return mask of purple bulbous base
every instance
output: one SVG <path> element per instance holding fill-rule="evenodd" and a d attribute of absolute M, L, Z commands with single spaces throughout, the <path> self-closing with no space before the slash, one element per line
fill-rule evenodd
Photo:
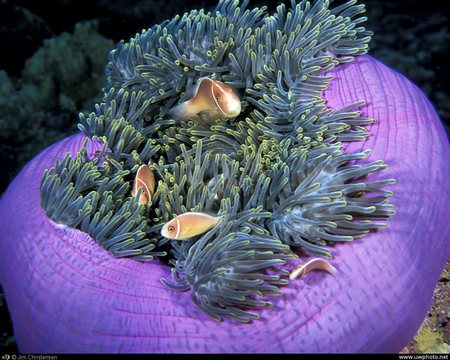
<path fill-rule="evenodd" d="M 20 351 L 27 353 L 168 352 L 182 353 L 191 352 L 271 352 L 326 352 L 398 352 L 410 341 L 418 329 L 431 302 L 433 291 L 449 252 L 449 230 L 447 223 L 450 213 L 448 202 L 450 166 L 448 141 L 435 111 L 424 95 L 405 78 L 369 56 L 361 56 L 351 63 L 336 67 L 333 72 L 334 78 L 324 96 L 329 107 L 337 109 L 360 100 L 367 100 L 362 114 L 378 121 L 367 129 L 373 134 L 364 142 L 344 144 L 345 152 L 355 152 L 367 149 L 373 150 L 365 162 L 382 159 L 390 166 L 387 170 L 371 175 L 370 180 L 396 178 L 398 183 L 390 188 L 395 194 L 392 200 L 398 213 L 389 221 L 386 229 L 371 233 L 353 242 L 334 246 L 332 263 L 339 271 L 333 275 L 322 272 L 314 272 L 281 288 L 284 296 L 272 297 L 273 307 L 261 311 L 262 318 L 250 324 L 243 324 L 227 319 L 220 323 L 209 318 L 192 302 L 189 292 L 180 293 L 168 289 L 159 282 L 160 277 L 170 277 L 170 269 L 158 261 L 144 262 L 115 258 L 95 243 L 87 234 L 54 223 L 47 218 L 39 203 L 39 187 L 44 169 L 51 167 L 69 151 L 74 154 L 80 149 L 85 138 L 81 135 L 74 135 L 46 149 L 24 167 L 0 200 L 0 281 L 4 289 Z M 89 141 L 90 152 L 100 147 L 96 142 Z"/>

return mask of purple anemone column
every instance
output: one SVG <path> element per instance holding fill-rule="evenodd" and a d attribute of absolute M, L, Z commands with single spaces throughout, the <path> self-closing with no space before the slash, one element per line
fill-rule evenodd
<path fill-rule="evenodd" d="M 283 296 L 272 298 L 274 306 L 262 312 L 262 318 L 250 324 L 241 324 L 227 319 L 220 324 L 209 318 L 193 304 L 189 292 L 178 293 L 167 289 L 158 281 L 162 277 L 169 277 L 169 269 L 156 260 L 147 263 L 115 258 L 96 244 L 87 234 L 54 223 L 48 219 L 39 204 L 39 186 L 44 169 L 52 166 L 69 151 L 74 154 L 81 148 L 84 136 L 74 135 L 48 148 L 31 161 L 10 185 L 0 202 L 0 280 L 5 292 L 19 348 L 23 352 L 299 352 L 398 352 L 410 341 L 418 329 L 430 304 L 434 288 L 446 261 L 449 249 L 449 229 L 447 222 L 450 217 L 448 201 L 450 167 L 448 142 L 442 126 L 432 106 L 420 90 L 403 77 L 369 56 L 361 56 L 351 63 L 336 67 L 333 73 L 335 77 L 324 95 L 329 106 L 337 109 L 360 100 L 368 102 L 362 108 L 364 115 L 375 118 L 377 122 L 367 128 L 372 135 L 364 142 L 345 144 L 344 151 L 351 152 L 372 149 L 372 153 L 365 161 L 382 159 L 390 166 L 387 170 L 371 175 L 371 179 L 397 178 L 397 184 L 390 188 L 395 194 L 392 200 L 398 213 L 388 223 L 387 229 L 372 233 L 354 242 L 334 246 L 332 263 L 339 271 L 333 275 L 321 272 L 313 272 L 283 288 Z M 100 145 L 90 142 L 91 151 Z"/>

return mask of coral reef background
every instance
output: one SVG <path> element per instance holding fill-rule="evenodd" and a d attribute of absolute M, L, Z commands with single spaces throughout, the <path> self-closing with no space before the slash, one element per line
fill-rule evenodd
<path fill-rule="evenodd" d="M 106 0 L 43 0 L 38 2 L 29 0 L 0 0 L 0 39 L 4 52 L 0 59 L 0 160 L 3 166 L 0 181 L 0 195 L 26 162 L 50 144 L 77 131 L 78 112 L 92 112 L 93 104 L 101 98 L 105 78 L 104 71 L 108 53 L 120 39 L 127 40 L 138 32 L 175 15 L 196 8 L 213 8 L 216 3 L 196 0 L 171 1 L 153 0 L 132 1 Z M 443 79 L 450 73 L 450 56 L 447 45 L 450 41 L 449 18 L 442 8 L 442 0 L 393 0 L 388 2 L 380 0 L 366 1 L 368 21 L 367 28 L 375 32 L 370 48 L 370 54 L 406 76 L 422 89 L 435 106 L 449 134 L 450 124 L 450 84 Z M 448 263 L 436 289 L 433 303 L 420 331 L 404 352 L 450 352 L 449 302 L 450 298 L 450 267 Z M 0 289 L 0 353 L 17 353 L 5 300 Z M 279 1 L 250 1 L 251 5 L 268 5 L 273 9 Z"/>

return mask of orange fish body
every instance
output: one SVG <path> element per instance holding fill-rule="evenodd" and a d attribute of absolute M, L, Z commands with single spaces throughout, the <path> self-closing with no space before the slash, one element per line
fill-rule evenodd
<path fill-rule="evenodd" d="M 161 235 L 167 238 L 175 240 L 185 240 L 204 233 L 216 226 L 220 219 L 220 217 L 214 217 L 204 213 L 194 212 L 187 212 L 176 217 L 164 225 L 161 231 Z"/>
<path fill-rule="evenodd" d="M 132 197 L 136 197 L 140 188 L 142 191 L 139 200 L 139 204 L 145 205 L 149 202 L 155 191 L 155 178 L 153 173 L 149 166 L 144 164 L 139 167 L 136 174 L 131 193 Z"/>
<path fill-rule="evenodd" d="M 241 111 L 241 102 L 238 96 L 234 93 L 233 89 L 229 87 L 219 80 L 215 80 L 208 78 L 202 78 L 192 99 L 189 100 L 175 107 L 172 111 L 174 117 L 180 120 L 187 120 L 192 116 L 203 112 L 207 112 L 211 118 L 233 118 L 239 115 Z"/>
<path fill-rule="evenodd" d="M 327 260 L 319 258 L 315 258 L 301 265 L 290 273 L 290 280 L 294 280 L 305 275 L 312 270 L 323 270 L 328 272 L 332 274 L 336 272 L 336 268 L 331 265 Z"/>

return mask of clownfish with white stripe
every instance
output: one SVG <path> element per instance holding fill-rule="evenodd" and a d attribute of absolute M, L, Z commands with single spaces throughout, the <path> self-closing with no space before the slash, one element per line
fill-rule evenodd
<path fill-rule="evenodd" d="M 207 113 L 210 119 L 225 118 L 233 118 L 238 116 L 241 111 L 241 102 L 237 94 L 228 86 L 218 80 L 214 80 L 206 77 L 201 79 L 195 90 L 195 94 L 190 100 L 186 101 L 172 109 L 171 112 L 175 119 L 180 120 L 187 120 L 192 116 L 201 113 Z"/>
<path fill-rule="evenodd" d="M 290 280 L 294 280 L 302 277 L 312 270 L 322 270 L 327 272 L 333 274 L 338 270 L 333 266 L 326 260 L 321 258 L 314 258 L 309 261 L 301 265 L 290 273 Z"/>
<path fill-rule="evenodd" d="M 161 230 L 161 235 L 167 238 L 175 240 L 185 240 L 202 234 L 216 226 L 220 220 L 220 217 L 214 217 L 204 213 L 196 212 L 188 212 L 175 217 L 164 225 Z"/>
<path fill-rule="evenodd" d="M 139 200 L 139 204 L 145 205 L 149 202 L 153 195 L 155 191 L 155 177 L 153 173 L 150 169 L 148 165 L 144 164 L 139 167 L 137 171 L 134 181 L 131 193 L 131 196 L 135 197 L 138 196 L 139 190 L 142 189 L 140 195 Z"/>

